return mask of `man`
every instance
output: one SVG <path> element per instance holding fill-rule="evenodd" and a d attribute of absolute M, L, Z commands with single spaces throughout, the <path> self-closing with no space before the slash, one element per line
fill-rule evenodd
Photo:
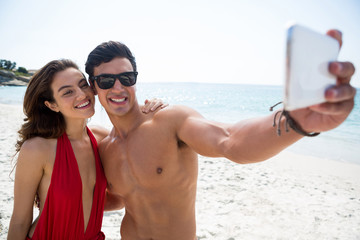
<path fill-rule="evenodd" d="M 123 240 L 133 239 L 182 240 L 196 239 L 195 207 L 196 189 L 198 169 L 197 154 L 212 157 L 225 157 L 237 163 L 250 163 L 266 160 L 309 133 L 325 131 L 335 128 L 345 120 L 353 108 L 355 91 L 349 84 L 354 68 L 353 64 L 336 62 L 329 65 L 330 72 L 337 76 L 338 84 L 326 91 L 326 103 L 291 112 L 287 117 L 291 123 L 291 127 L 296 130 L 277 136 L 276 131 L 273 127 L 274 114 L 253 120 L 242 121 L 232 125 L 208 121 L 193 109 L 183 106 L 170 106 L 163 110 L 145 115 L 140 111 L 135 92 L 135 86 L 137 71 L 135 60 L 130 51 L 124 44 L 109 41 L 95 48 L 89 55 L 86 65 L 86 71 L 102 105 L 105 109 L 114 127 L 109 135 L 99 146 L 104 168 L 108 182 L 108 190 L 123 199 L 126 212 L 121 225 L 121 235 Z M 341 42 L 341 33 L 333 30 L 327 33 Z M 282 129 L 286 119 L 282 118 L 280 125 Z"/>

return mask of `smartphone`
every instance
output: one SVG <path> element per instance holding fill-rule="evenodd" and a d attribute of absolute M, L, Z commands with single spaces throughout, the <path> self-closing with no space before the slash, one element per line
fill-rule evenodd
<path fill-rule="evenodd" d="M 284 106 L 285 110 L 294 110 L 325 102 L 325 90 L 330 86 L 336 84 L 336 77 L 329 73 L 328 67 L 330 62 L 337 59 L 340 47 L 338 41 L 324 34 L 319 33 L 300 25 L 295 24 L 290 26 L 287 30 L 286 63 L 285 92 L 284 90 Z"/>

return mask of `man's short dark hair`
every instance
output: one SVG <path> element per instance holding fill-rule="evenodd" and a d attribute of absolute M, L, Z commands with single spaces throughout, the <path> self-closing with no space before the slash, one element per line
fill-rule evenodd
<path fill-rule="evenodd" d="M 100 44 L 90 53 L 87 59 L 87 61 L 85 65 L 85 70 L 91 79 L 94 75 L 94 68 L 100 65 L 100 64 L 109 62 L 115 58 L 118 57 L 123 58 L 127 58 L 130 62 L 132 66 L 134 71 L 137 71 L 136 63 L 135 58 L 128 47 L 124 44 L 119 42 L 113 41 L 109 41 Z"/>

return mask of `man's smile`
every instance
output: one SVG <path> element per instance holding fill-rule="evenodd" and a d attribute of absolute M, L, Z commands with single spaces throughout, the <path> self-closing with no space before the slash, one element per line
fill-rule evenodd
<path fill-rule="evenodd" d="M 127 99 L 127 97 L 111 97 L 108 99 L 112 102 L 118 103 L 122 103 L 126 101 Z"/>

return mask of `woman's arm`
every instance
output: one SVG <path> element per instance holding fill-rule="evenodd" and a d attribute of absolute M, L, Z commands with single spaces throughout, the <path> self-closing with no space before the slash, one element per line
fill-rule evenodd
<path fill-rule="evenodd" d="M 105 203 L 104 207 L 104 211 L 110 211 L 119 210 L 123 208 L 124 208 L 124 202 L 123 198 L 122 198 L 118 195 L 113 194 L 106 190 Z"/>
<path fill-rule="evenodd" d="M 101 126 L 95 125 L 91 125 L 93 126 L 89 126 L 89 128 L 94 135 L 96 139 L 97 143 L 100 143 L 105 137 L 109 135 L 110 131 L 108 129 Z"/>
<path fill-rule="evenodd" d="M 33 213 L 33 207 L 36 191 L 43 175 L 43 171 L 45 164 L 44 152 L 39 149 L 37 143 L 38 141 L 32 139 L 25 142 L 20 150 L 17 162 L 14 187 L 14 204 L 12 217 L 11 217 L 7 239 L 12 240 L 19 239 L 24 240 L 28 233 L 32 223 Z"/>

